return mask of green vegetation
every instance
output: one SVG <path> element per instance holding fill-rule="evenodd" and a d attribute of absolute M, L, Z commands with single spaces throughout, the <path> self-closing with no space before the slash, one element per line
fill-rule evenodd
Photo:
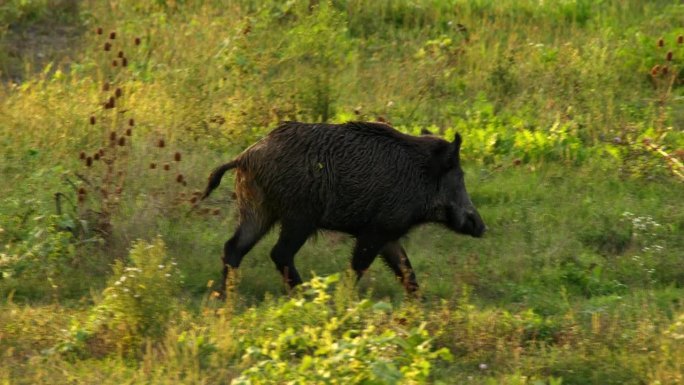
<path fill-rule="evenodd" d="M 255 384 L 286 383 L 374 384 L 417 383 L 530 384 L 679 384 L 684 382 L 684 199 L 683 19 L 684 6 L 677 1 L 491 1 L 487 0 L 181 1 L 133 1 L 9 0 L 0 5 L 0 319 L 0 383 L 120 383 Z M 417 134 L 423 127 L 450 139 L 457 131 L 464 136 L 463 158 L 469 192 L 491 231 L 482 239 L 462 238 L 434 225 L 417 228 L 404 241 L 423 291 L 421 300 L 407 298 L 389 270 L 377 261 L 357 286 L 347 274 L 352 241 L 342 234 L 322 233 L 305 245 L 296 259 L 307 284 L 288 293 L 267 255 L 275 240 L 270 234 L 246 257 L 225 302 L 215 298 L 222 246 L 235 227 L 229 180 L 205 203 L 194 205 L 211 169 L 231 158 L 282 120 L 386 120 L 402 131 Z"/>

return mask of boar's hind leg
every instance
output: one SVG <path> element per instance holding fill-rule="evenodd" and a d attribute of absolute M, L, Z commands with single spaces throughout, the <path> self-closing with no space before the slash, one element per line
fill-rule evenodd
<path fill-rule="evenodd" d="M 407 292 L 412 293 L 418 290 L 418 286 L 415 275 L 409 259 L 405 251 L 398 241 L 393 241 L 385 244 L 380 253 L 381 257 L 395 274 L 405 288 Z"/>
<path fill-rule="evenodd" d="M 280 235 L 278 240 L 271 252 L 271 258 L 279 271 L 290 288 L 302 283 L 301 277 L 296 269 L 294 262 L 295 255 L 303 245 L 315 229 L 307 226 L 303 226 L 283 223 Z"/>
<path fill-rule="evenodd" d="M 272 222 L 264 223 L 251 219 L 246 219 L 240 224 L 232 237 L 224 244 L 223 265 L 223 283 L 222 290 L 225 292 L 229 270 L 238 268 L 243 258 L 268 231 L 272 225 Z"/>

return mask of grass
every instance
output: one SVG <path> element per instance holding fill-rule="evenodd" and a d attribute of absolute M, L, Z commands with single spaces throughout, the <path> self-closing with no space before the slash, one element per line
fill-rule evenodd
<path fill-rule="evenodd" d="M 683 293 L 684 214 L 678 171 L 683 149 L 681 91 L 682 28 L 675 27 L 684 9 L 677 2 L 605 2 L 377 1 L 302 2 L 82 2 L 48 0 L 4 3 L 0 17 L 0 51 L 15 48 L 16 33 L 61 23 L 77 31 L 68 57 L 51 57 L 46 67 L 29 52 L 0 63 L 0 173 L 0 243 L 0 383 L 271 383 L 291 380 L 300 383 L 675 384 L 684 382 Z M 281 119 L 344 121 L 383 118 L 409 134 L 426 128 L 450 139 L 457 131 L 463 135 L 467 189 L 491 231 L 482 240 L 458 236 L 436 225 L 417 227 L 402 241 L 415 267 L 423 299 L 407 299 L 390 271 L 377 261 L 356 287 L 347 276 L 353 239 L 340 234 L 322 232 L 304 246 L 295 259 L 308 286 L 288 293 L 268 257 L 276 233 L 267 235 L 244 260 L 227 302 L 214 299 L 222 246 L 236 228 L 230 174 L 208 202 L 190 210 L 211 169 L 236 155 Z"/>

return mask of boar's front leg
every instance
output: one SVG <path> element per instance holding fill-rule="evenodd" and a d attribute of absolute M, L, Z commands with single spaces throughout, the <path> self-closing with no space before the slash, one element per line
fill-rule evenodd
<path fill-rule="evenodd" d="M 393 241 L 385 244 L 385 246 L 381 249 L 380 254 L 382 258 L 391 270 L 393 271 L 408 293 L 414 293 L 418 290 L 419 286 L 417 283 L 415 274 L 405 250 L 398 241 Z"/>

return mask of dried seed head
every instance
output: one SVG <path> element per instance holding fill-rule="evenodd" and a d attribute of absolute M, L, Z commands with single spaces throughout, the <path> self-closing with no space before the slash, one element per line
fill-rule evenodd
<path fill-rule="evenodd" d="M 89 121 L 91 125 L 95 125 L 96 123 L 96 117 L 94 116 L 90 116 Z"/>
<path fill-rule="evenodd" d="M 120 146 L 124 146 L 126 143 L 125 137 L 121 136 L 118 140 L 118 145 Z"/>
<path fill-rule="evenodd" d="M 192 196 L 194 197 L 190 198 L 190 202 L 193 204 L 194 204 L 198 201 L 198 197 L 196 196 Z"/>
<path fill-rule="evenodd" d="M 141 41 L 142 40 L 138 37 L 137 36 L 134 40 L 135 45 L 138 46 L 140 45 Z"/>
<path fill-rule="evenodd" d="M 679 35 L 677 39 L 677 43 L 680 44 L 684 44 L 684 35 Z"/>
<path fill-rule="evenodd" d="M 107 42 L 105 42 L 104 47 L 104 51 L 110 51 L 111 47 L 111 43 Z"/>
<path fill-rule="evenodd" d="M 100 159 L 100 155 L 98 151 L 97 153 L 94 154 L 93 157 L 94 160 L 97 161 Z"/>
<path fill-rule="evenodd" d="M 166 171 L 170 170 L 170 166 L 167 162 L 163 167 L 165 171 Z"/>
<path fill-rule="evenodd" d="M 212 210 L 212 215 L 216 216 L 220 215 L 220 209 L 216 208 Z"/>
<path fill-rule="evenodd" d="M 85 195 L 87 193 L 84 187 L 80 187 L 78 190 L 78 194 L 83 195 Z"/>
<path fill-rule="evenodd" d="M 118 87 L 117 87 L 115 91 L 115 96 L 118 98 L 122 96 L 122 89 Z"/>
<path fill-rule="evenodd" d="M 88 167 L 92 166 L 93 160 L 93 158 L 89 156 L 86 159 L 86 163 L 87 167 Z"/>
<path fill-rule="evenodd" d="M 157 166 L 156 163 L 152 162 L 151 164 L 150 162 L 150 169 L 156 169 Z"/>
<path fill-rule="evenodd" d="M 115 131 L 111 131 L 113 132 L 110 132 L 110 141 L 115 141 L 117 138 L 116 132 Z"/>
<path fill-rule="evenodd" d="M 113 60 L 112 63 L 112 67 L 117 67 L 118 65 L 118 64 L 117 60 Z"/>
<path fill-rule="evenodd" d="M 115 33 L 114 31 L 110 33 L 109 38 L 113 40 L 116 38 L 116 31 Z"/>
<path fill-rule="evenodd" d="M 85 195 L 83 195 L 79 194 L 78 197 L 78 201 L 79 203 L 83 203 L 85 200 Z"/>
<path fill-rule="evenodd" d="M 125 131 L 125 135 L 130 137 L 132 134 L 132 130 L 133 129 L 129 128 Z"/>
<path fill-rule="evenodd" d="M 669 70 L 667 66 L 663 66 L 662 69 L 662 73 L 663 75 L 667 75 L 669 71 Z"/>
<path fill-rule="evenodd" d="M 130 118 L 128 122 L 129 126 L 131 126 L 131 127 L 135 125 L 135 122 L 133 118 Z"/>
<path fill-rule="evenodd" d="M 110 86 L 109 82 L 105 82 L 103 85 L 102 90 L 106 92 L 107 91 L 109 91 L 110 87 Z"/>
<path fill-rule="evenodd" d="M 664 39 L 662 38 L 660 38 L 657 43 L 658 48 L 659 47 L 663 47 L 664 45 Z"/>
<path fill-rule="evenodd" d="M 165 143 L 164 139 L 159 139 L 158 143 L 158 147 L 160 148 L 164 148 L 165 147 Z"/>
<path fill-rule="evenodd" d="M 105 151 L 104 148 L 100 148 L 98 152 L 99 152 L 100 156 L 104 156 Z"/>
<path fill-rule="evenodd" d="M 103 29 L 102 27 L 98 27 L 96 30 L 96 34 L 98 35 L 102 35 L 103 33 Z"/>
<path fill-rule="evenodd" d="M 521 159 L 515 159 L 513 162 L 514 165 L 517 166 L 521 164 L 522 163 Z"/>
<path fill-rule="evenodd" d="M 79 159 L 84 160 L 86 157 L 86 155 L 84 151 L 81 151 L 79 155 Z"/>
<path fill-rule="evenodd" d="M 124 56 L 124 55 L 123 51 L 119 51 L 117 55 L 119 58 L 123 58 Z"/>
<path fill-rule="evenodd" d="M 660 71 L 660 67 L 659 65 L 655 65 L 651 70 L 651 75 L 653 76 L 657 76 Z"/>
<path fill-rule="evenodd" d="M 680 159 L 684 161 L 684 149 L 682 148 L 675 150 L 675 155 L 679 157 Z"/>
<path fill-rule="evenodd" d="M 126 57 L 124 57 L 120 60 L 122 60 L 122 67 L 127 67 L 128 62 Z"/>
<path fill-rule="evenodd" d="M 176 180 L 178 183 L 182 183 L 184 179 L 183 175 L 182 174 L 178 174 L 176 178 Z"/>
<path fill-rule="evenodd" d="M 174 155 L 174 159 L 176 162 L 180 162 L 181 160 L 181 156 L 180 152 L 176 152 Z"/>
<path fill-rule="evenodd" d="M 673 52 L 672 51 L 668 51 L 666 55 L 666 60 L 668 61 L 672 61 L 673 56 Z"/>

